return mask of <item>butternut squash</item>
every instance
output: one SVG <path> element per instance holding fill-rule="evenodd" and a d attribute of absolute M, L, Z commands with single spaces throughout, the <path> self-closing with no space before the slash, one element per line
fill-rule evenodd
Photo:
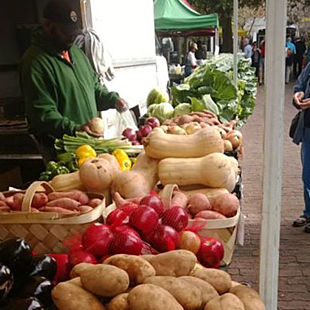
<path fill-rule="evenodd" d="M 80 178 L 78 170 L 77 172 L 66 174 L 61 174 L 54 177 L 50 182 L 51 186 L 53 187 L 55 191 L 68 191 L 76 189 L 81 190 L 85 190 L 85 188 Z"/>
<path fill-rule="evenodd" d="M 169 184 L 186 185 L 199 184 L 214 188 L 224 188 L 231 192 L 233 191 L 236 181 L 236 174 L 234 168 L 231 163 L 231 161 L 226 155 L 219 153 L 213 153 L 201 158 L 169 158 L 161 160 L 159 164 L 159 180 L 164 185 Z"/>
<path fill-rule="evenodd" d="M 142 197 L 148 195 L 158 181 L 158 161 L 154 159 L 149 158 L 143 151 L 137 158 L 136 164 L 131 171 L 124 171 L 118 174 L 115 178 L 112 185 L 112 193 L 118 192 L 122 197 L 126 199 L 138 197 Z"/>
<path fill-rule="evenodd" d="M 116 161 L 115 163 L 105 158 L 95 158 L 86 161 L 80 168 L 79 172 L 80 178 L 85 187 L 90 191 L 97 192 L 102 192 L 109 188 L 111 185 L 118 172 L 120 171 L 118 163 Z M 107 155 L 110 157 L 111 155 Z"/>
<path fill-rule="evenodd" d="M 172 157 L 177 158 L 195 158 L 204 156 L 214 152 L 223 153 L 224 151 L 224 143 L 218 130 L 211 127 L 207 127 L 202 129 L 191 135 L 177 135 L 167 134 L 162 131 L 157 130 L 150 133 L 143 141 L 146 154 L 147 155 L 152 158 L 161 159 Z"/>

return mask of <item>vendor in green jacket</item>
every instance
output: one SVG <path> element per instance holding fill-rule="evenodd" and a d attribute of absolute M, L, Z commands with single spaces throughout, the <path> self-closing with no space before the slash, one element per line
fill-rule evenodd
<path fill-rule="evenodd" d="M 32 44 L 23 56 L 20 71 L 22 91 L 24 96 L 26 107 L 26 115 L 31 129 L 36 136 L 42 138 L 45 142 L 47 137 L 54 138 L 60 138 L 65 134 L 74 135 L 76 131 L 84 131 L 93 136 L 98 136 L 88 127 L 88 122 L 97 115 L 99 111 L 116 108 L 120 113 L 128 109 L 128 104 L 117 93 L 108 91 L 106 87 L 100 84 L 95 73 L 83 51 L 73 44 L 74 39 L 80 31 L 77 14 L 72 7 L 71 0 L 52 0 L 46 6 L 43 13 L 44 20 L 42 26 L 33 36 Z"/>

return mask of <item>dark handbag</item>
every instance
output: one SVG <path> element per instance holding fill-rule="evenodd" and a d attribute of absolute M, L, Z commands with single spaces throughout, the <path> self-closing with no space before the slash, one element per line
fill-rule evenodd
<path fill-rule="evenodd" d="M 295 135 L 297 127 L 299 120 L 300 114 L 301 116 L 301 111 L 299 111 L 294 117 L 291 122 L 291 124 L 289 130 L 289 134 L 290 138 L 292 138 L 293 139 Z"/>

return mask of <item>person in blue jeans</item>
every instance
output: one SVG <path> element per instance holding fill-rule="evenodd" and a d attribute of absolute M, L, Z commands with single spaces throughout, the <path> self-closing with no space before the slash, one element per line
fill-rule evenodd
<path fill-rule="evenodd" d="M 302 142 L 301 149 L 302 171 L 302 177 L 304 188 L 304 199 L 305 207 L 302 215 L 292 223 L 294 227 L 298 227 L 305 226 L 305 232 L 310 233 L 310 108 L 310 64 L 308 64 L 299 76 L 295 85 L 294 90 L 293 103 L 295 107 L 302 110 L 301 118 L 302 118 L 301 122 L 302 126 L 299 126 L 300 136 L 299 140 L 293 142 L 297 143 Z"/>

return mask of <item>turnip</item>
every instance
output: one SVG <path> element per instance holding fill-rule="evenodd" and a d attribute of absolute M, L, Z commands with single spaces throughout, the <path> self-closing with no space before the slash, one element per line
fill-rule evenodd
<path fill-rule="evenodd" d="M 91 131 L 95 133 L 103 135 L 104 133 L 104 124 L 102 119 L 98 117 L 94 117 L 96 118 L 91 119 L 88 124 Z"/>

